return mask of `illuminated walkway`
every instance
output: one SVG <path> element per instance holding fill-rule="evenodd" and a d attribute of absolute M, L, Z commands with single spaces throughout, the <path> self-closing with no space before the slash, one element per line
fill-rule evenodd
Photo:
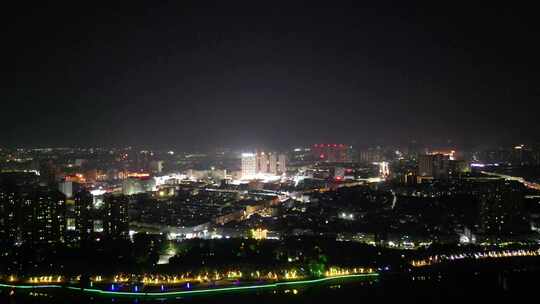
<path fill-rule="evenodd" d="M 89 288 L 81 288 L 69 286 L 65 288 L 69 290 L 86 294 L 113 297 L 151 297 L 155 298 L 164 297 L 173 297 L 195 295 L 209 295 L 216 294 L 239 291 L 260 290 L 273 289 L 283 287 L 304 286 L 333 281 L 341 281 L 349 279 L 374 278 L 380 275 L 377 273 L 371 273 L 367 274 L 356 274 L 328 277 L 317 279 L 296 281 L 272 283 L 257 285 L 217 288 L 193 290 L 187 290 L 164 292 L 133 292 L 111 291 Z M 20 285 L 0 284 L 0 288 L 31 289 L 37 288 L 42 289 L 55 289 L 64 288 L 63 286 L 59 285 Z"/>
<path fill-rule="evenodd" d="M 511 250 L 497 251 L 479 252 L 469 253 L 453 254 L 445 255 L 447 254 L 437 255 L 431 256 L 425 259 L 419 260 L 415 260 L 411 261 L 411 265 L 415 267 L 422 267 L 445 262 L 449 262 L 468 259 L 472 260 L 489 259 L 509 258 L 514 257 L 536 257 L 540 256 L 540 249 L 536 250 L 526 250 L 522 249 L 520 250 Z"/>

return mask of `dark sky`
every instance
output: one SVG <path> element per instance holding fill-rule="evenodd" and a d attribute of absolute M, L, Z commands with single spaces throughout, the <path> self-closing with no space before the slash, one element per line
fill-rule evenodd
<path fill-rule="evenodd" d="M 327 7 L 334 2 L 260 1 L 162 1 L 130 2 L 107 7 L 84 6 L 73 0 L 72 6 L 42 4 L 38 6 L 25 5 L 2 9 L 2 69 L 7 77 L 1 92 L 0 146 L 130 145 L 184 148 L 253 144 L 280 146 L 319 142 L 342 142 L 363 144 L 406 141 L 413 138 L 426 141 L 451 140 L 469 144 L 507 140 L 537 140 L 540 129 L 539 45 L 536 10 L 531 7 L 462 6 L 456 2 L 432 1 L 432 6 L 405 6 L 408 0 L 368 7 L 354 6 L 365 1 L 335 1 L 340 7 Z"/>

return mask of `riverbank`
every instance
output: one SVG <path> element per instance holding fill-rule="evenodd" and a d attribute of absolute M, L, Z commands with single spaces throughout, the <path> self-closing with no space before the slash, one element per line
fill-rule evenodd
<path fill-rule="evenodd" d="M 191 289 L 188 288 L 171 290 L 167 289 L 157 292 L 139 292 L 135 290 L 131 292 L 107 290 L 94 288 L 82 288 L 66 285 L 57 285 L 53 284 L 47 285 L 28 285 L 0 284 L 0 289 L 7 289 L 14 294 L 18 292 L 33 292 L 37 291 L 44 292 L 51 290 L 73 293 L 90 296 L 121 298 L 143 298 L 147 299 L 168 298 L 173 298 L 200 295 L 214 295 L 228 293 L 289 288 L 329 283 L 359 280 L 372 280 L 379 277 L 379 273 L 370 273 L 368 274 L 356 274 L 337 276 L 306 280 L 284 281 L 283 282 L 250 284 L 226 287 Z"/>

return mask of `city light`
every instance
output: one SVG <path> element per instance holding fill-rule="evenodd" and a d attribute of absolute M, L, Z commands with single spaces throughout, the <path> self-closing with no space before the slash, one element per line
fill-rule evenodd
<path fill-rule="evenodd" d="M 82 7 L 47 0 L 46 5 L 32 5 L 24 1 L 5 1 L 2 32 L 3 71 L 10 76 L 0 91 L 0 303 L 112 303 L 189 302 L 192 295 L 216 296 L 208 302 L 246 301 L 281 303 L 356 302 L 463 302 L 477 297 L 488 303 L 528 295 L 531 303 L 538 301 L 535 278 L 540 274 L 540 53 L 538 15 L 534 2 L 446 3 L 436 1 L 424 6 L 411 1 L 388 4 L 375 1 L 360 3 L 297 1 L 147 1 Z"/>
<path fill-rule="evenodd" d="M 424 259 L 411 261 L 411 265 L 415 267 L 422 267 L 440 263 L 461 260 L 465 260 L 470 259 L 474 260 L 483 259 L 494 259 L 516 257 L 535 257 L 540 256 L 540 249 L 538 250 L 511 250 L 495 251 L 481 252 L 467 253 L 444 255 L 438 255 L 430 256 Z"/>
<path fill-rule="evenodd" d="M 251 234 L 254 239 L 260 240 L 265 239 L 267 238 L 268 230 L 266 229 L 256 228 L 258 229 L 253 229 L 251 230 Z"/>

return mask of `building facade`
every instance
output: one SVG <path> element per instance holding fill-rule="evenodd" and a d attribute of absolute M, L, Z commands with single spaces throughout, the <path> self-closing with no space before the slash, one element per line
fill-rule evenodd
<path fill-rule="evenodd" d="M 129 236 L 129 217 L 128 213 L 129 205 L 129 200 L 128 196 L 120 194 L 108 194 L 104 196 L 103 215 L 103 231 L 105 238 L 112 240 L 121 239 L 127 239 Z"/>
<path fill-rule="evenodd" d="M 266 175 L 280 175 L 286 173 L 287 167 L 286 165 L 287 161 L 286 155 L 274 152 L 264 152 L 260 151 L 256 153 L 243 153 L 241 158 L 242 178 L 245 179 L 249 179 L 256 178 L 259 174 Z"/>
<path fill-rule="evenodd" d="M 314 144 L 311 150 L 314 158 L 315 159 L 322 162 L 334 162 L 343 163 L 352 162 L 352 149 L 350 146 L 342 144 Z"/>

